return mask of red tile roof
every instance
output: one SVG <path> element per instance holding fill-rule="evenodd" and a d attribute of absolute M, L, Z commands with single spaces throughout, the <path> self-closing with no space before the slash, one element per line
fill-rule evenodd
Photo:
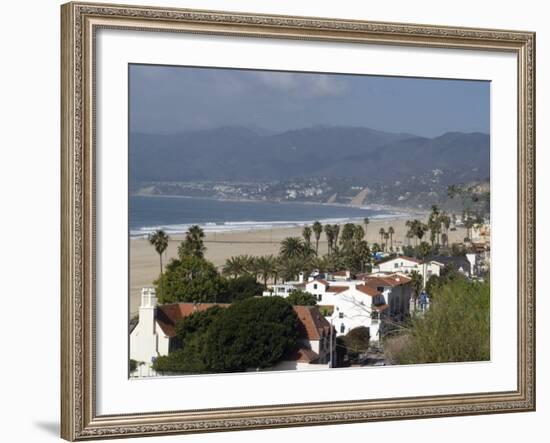
<path fill-rule="evenodd" d="M 358 285 L 357 284 L 356 289 L 361 292 L 372 297 L 379 295 L 381 293 L 374 287 L 368 286 L 365 284 L 362 285 Z"/>
<path fill-rule="evenodd" d="M 333 293 L 339 293 L 347 290 L 350 288 L 347 286 L 334 286 L 330 285 L 326 290 L 326 292 Z"/>
<path fill-rule="evenodd" d="M 410 282 L 411 278 L 402 275 L 392 274 L 384 277 L 378 276 L 368 277 L 364 280 L 366 285 L 376 288 L 380 286 L 389 286 L 394 287 L 406 284 Z"/>
<path fill-rule="evenodd" d="M 300 338 L 311 340 L 319 340 L 321 336 L 330 334 L 330 324 L 321 314 L 317 306 L 292 306 L 297 315 L 300 322 L 299 331 Z"/>

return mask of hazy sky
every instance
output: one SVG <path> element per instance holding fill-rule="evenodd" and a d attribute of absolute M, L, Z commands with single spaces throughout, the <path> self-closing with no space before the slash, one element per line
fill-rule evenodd
<path fill-rule="evenodd" d="M 319 74 L 227 69 L 175 67 L 147 65 L 130 65 L 130 130 L 134 132 L 155 133 L 170 133 L 226 126 L 260 127 L 272 131 L 281 131 L 318 125 L 359 126 L 392 132 L 403 132 L 432 137 L 451 131 L 473 132 L 477 131 L 489 133 L 490 121 L 490 83 L 485 81 L 440 80 L 428 79 L 334 74 Z"/>

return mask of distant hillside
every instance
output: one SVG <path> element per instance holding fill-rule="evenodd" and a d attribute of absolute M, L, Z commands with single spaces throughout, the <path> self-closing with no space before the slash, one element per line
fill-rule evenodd
<path fill-rule="evenodd" d="M 442 170 L 448 184 L 488 178 L 489 174 L 490 144 L 488 135 L 480 133 L 448 133 L 436 138 L 427 138 L 406 134 L 395 134 L 365 128 L 318 126 L 310 128 L 289 131 L 274 135 L 241 127 L 231 127 L 169 135 L 155 135 L 135 133 L 130 134 L 130 169 L 133 185 L 138 187 L 140 183 L 163 181 L 245 181 L 260 182 L 288 180 L 303 177 L 332 177 L 336 178 L 359 177 L 369 182 L 390 183 L 404 178 L 422 175 L 429 171 Z"/>

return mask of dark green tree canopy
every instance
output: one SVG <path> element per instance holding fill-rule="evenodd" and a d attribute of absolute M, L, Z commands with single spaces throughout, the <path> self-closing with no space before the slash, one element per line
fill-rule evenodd
<path fill-rule="evenodd" d="M 316 298 L 311 294 L 307 292 L 300 290 L 293 290 L 286 299 L 291 305 L 309 306 L 313 306 L 317 304 Z"/>
<path fill-rule="evenodd" d="M 226 308 L 210 309 L 198 315 L 194 314 L 189 319 L 178 324 L 178 336 L 181 340 L 182 347 L 166 356 L 158 358 L 154 366 L 157 371 L 180 373 L 211 373 L 244 371 L 251 368 L 266 368 L 275 364 L 296 347 L 298 336 L 299 321 L 291 305 L 285 300 L 279 297 L 266 297 L 262 298 L 251 298 L 234 303 Z"/>

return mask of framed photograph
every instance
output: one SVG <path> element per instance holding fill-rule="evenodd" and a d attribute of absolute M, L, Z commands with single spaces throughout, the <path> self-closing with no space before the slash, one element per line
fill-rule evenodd
<path fill-rule="evenodd" d="M 76 440 L 527 411 L 535 410 L 535 34 L 530 32 L 98 4 L 76 2 L 62 5 L 62 438 Z"/>

